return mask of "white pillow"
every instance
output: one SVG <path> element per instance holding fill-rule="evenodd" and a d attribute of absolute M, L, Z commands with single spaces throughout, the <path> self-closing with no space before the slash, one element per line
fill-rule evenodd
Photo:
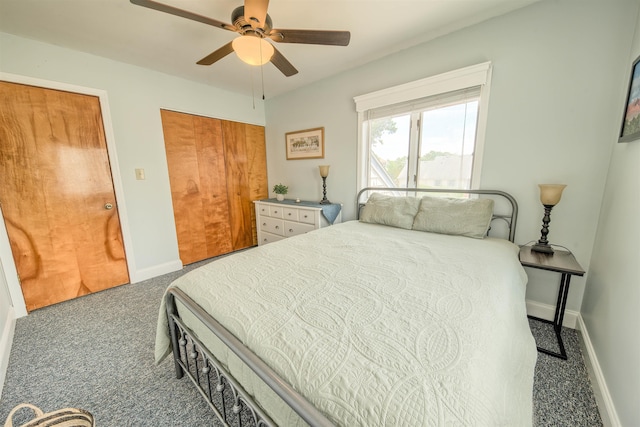
<path fill-rule="evenodd" d="M 415 216 L 421 202 L 421 198 L 411 197 L 400 197 L 388 196 L 377 193 L 372 193 L 366 204 L 362 209 L 360 216 L 360 222 L 380 224 L 401 228 L 408 229 L 412 228 Z"/>
<path fill-rule="evenodd" d="M 413 223 L 413 230 L 465 236 L 476 238 L 485 238 L 493 215 L 494 200 L 486 198 L 470 199 L 460 199 L 424 196 Z"/>

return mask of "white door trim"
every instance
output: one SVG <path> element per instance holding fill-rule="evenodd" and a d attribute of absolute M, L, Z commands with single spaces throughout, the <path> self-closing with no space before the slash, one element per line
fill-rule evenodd
<path fill-rule="evenodd" d="M 113 185 L 116 198 L 119 217 L 130 282 L 134 282 L 133 278 L 136 271 L 132 241 L 125 203 L 124 191 L 116 151 L 116 147 L 107 94 L 105 90 L 90 88 L 36 78 L 0 72 L 0 80 L 3 81 L 71 92 L 81 94 L 95 96 L 99 98 Z M 17 319 L 27 315 L 26 307 L 17 275 L 15 264 L 4 225 L 4 219 L 0 218 L 3 224 L 0 228 L 0 260 L 5 269 L 6 279 Z"/>

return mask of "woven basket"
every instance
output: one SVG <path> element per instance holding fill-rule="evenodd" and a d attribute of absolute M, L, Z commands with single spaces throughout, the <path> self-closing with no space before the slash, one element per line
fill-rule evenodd
<path fill-rule="evenodd" d="M 80 409 L 72 408 L 67 408 L 47 413 L 45 413 L 39 408 L 31 404 L 23 403 L 13 408 L 9 414 L 5 422 L 4 427 L 13 427 L 13 423 L 12 419 L 14 414 L 19 410 L 23 408 L 31 408 L 35 414 L 35 418 L 19 427 L 39 427 L 43 426 L 60 427 L 94 427 L 94 417 L 88 412 Z"/>

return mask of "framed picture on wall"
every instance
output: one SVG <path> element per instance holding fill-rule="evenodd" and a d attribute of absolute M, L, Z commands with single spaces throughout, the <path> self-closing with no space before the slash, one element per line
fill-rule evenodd
<path fill-rule="evenodd" d="M 307 159 L 319 159 L 324 158 L 324 127 L 291 132 L 286 133 L 285 137 L 286 143 L 286 160 Z"/>
<path fill-rule="evenodd" d="M 621 130 L 618 142 L 630 142 L 640 139 L 640 57 L 633 62 L 624 114 Z"/>

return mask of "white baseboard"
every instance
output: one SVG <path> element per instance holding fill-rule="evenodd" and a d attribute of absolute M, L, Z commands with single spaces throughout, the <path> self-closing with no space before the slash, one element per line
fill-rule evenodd
<path fill-rule="evenodd" d="M 528 300 L 526 302 L 527 314 L 536 317 L 543 319 L 553 321 L 555 314 L 555 306 L 550 305 Z M 563 326 L 576 330 L 577 320 L 581 313 L 571 310 L 565 310 L 565 314 L 563 320 Z"/>
<path fill-rule="evenodd" d="M 176 271 L 180 270 L 184 267 L 180 259 L 173 261 L 136 271 L 132 274 L 130 272 L 130 283 L 135 283 Z"/>
<path fill-rule="evenodd" d="M 1 397 L 8 367 L 12 344 L 15 330 L 16 318 L 13 307 L 9 307 L 7 317 L 4 321 L 4 327 L 2 331 L 2 335 L 0 337 L 0 399 Z"/>
<path fill-rule="evenodd" d="M 587 368 L 589 375 L 592 380 L 592 384 L 597 403 L 604 426 L 617 427 L 621 427 L 621 423 L 618 416 L 601 369 L 594 349 L 592 344 L 585 324 L 581 315 L 578 315 L 578 329 L 582 338 L 581 342 L 583 355 L 585 359 L 585 364 Z"/>

